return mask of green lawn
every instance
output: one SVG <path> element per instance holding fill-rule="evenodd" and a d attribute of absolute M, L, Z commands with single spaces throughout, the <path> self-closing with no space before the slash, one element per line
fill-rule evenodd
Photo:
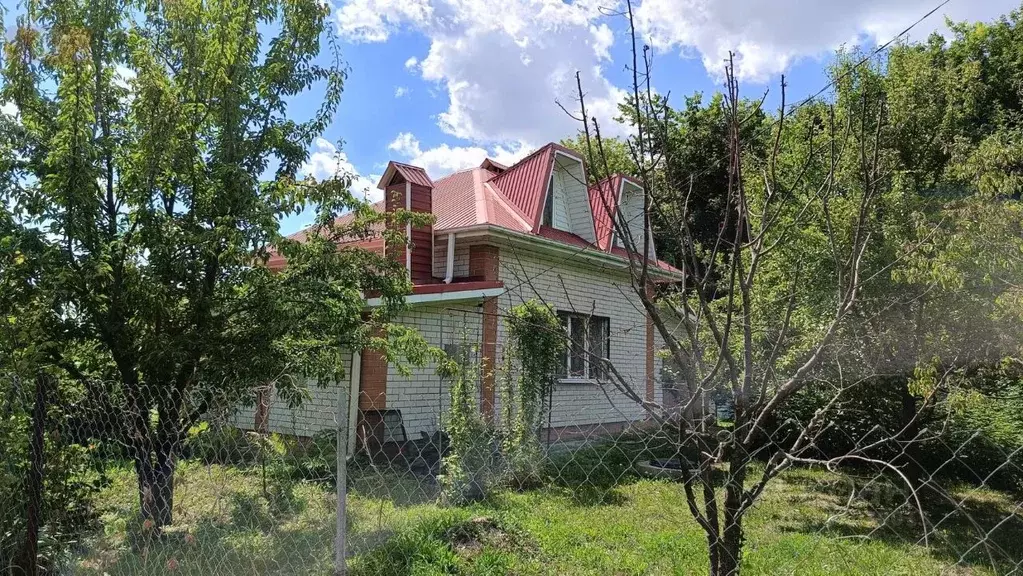
<path fill-rule="evenodd" d="M 354 574 L 705 574 L 705 537 L 688 513 L 680 485 L 668 481 L 641 479 L 631 473 L 627 456 L 612 449 L 586 449 L 553 468 L 561 482 L 529 493 L 501 492 L 482 503 L 463 508 L 438 506 L 436 488 L 411 476 L 367 467 L 352 472 L 349 506 L 351 570 Z M 885 486 L 867 485 L 851 508 L 846 506 L 849 484 L 843 479 L 822 471 L 800 470 L 788 473 L 771 485 L 748 521 L 745 574 L 994 574 L 983 546 L 966 552 L 977 541 L 976 530 L 992 531 L 987 541 L 1002 547 L 993 552 L 1000 573 L 1023 559 L 1023 521 L 1013 503 L 1019 499 L 988 490 L 952 490 L 981 525 L 974 528 L 963 518 L 936 504 L 929 512 L 932 523 L 944 518 L 927 548 L 914 542 L 921 531 L 910 513 L 894 512 L 898 498 Z M 116 470 L 102 500 L 104 530 L 83 543 L 78 569 L 82 574 L 331 574 L 336 500 L 332 487 L 314 483 L 297 483 L 294 501 L 274 509 L 266 505 L 259 469 L 182 463 L 176 486 L 175 524 L 159 542 L 141 539 L 133 477 L 129 468 Z"/>

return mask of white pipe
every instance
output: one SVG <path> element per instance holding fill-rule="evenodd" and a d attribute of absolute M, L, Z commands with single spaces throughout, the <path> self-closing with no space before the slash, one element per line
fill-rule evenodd
<path fill-rule="evenodd" d="M 448 233 L 447 248 L 446 275 L 443 281 L 445 284 L 449 284 L 453 281 L 454 264 L 455 252 L 454 248 L 455 237 L 454 233 Z"/>

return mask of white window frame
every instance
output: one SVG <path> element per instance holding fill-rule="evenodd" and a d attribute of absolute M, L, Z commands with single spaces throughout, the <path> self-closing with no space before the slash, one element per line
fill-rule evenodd
<path fill-rule="evenodd" d="M 599 372 L 598 364 L 592 360 L 589 348 L 592 344 L 590 330 L 602 323 L 605 327 L 602 341 L 603 353 L 606 359 L 610 354 L 610 318 L 605 316 L 583 314 L 566 311 L 558 311 L 558 317 L 562 320 L 568 339 L 568 345 L 565 352 L 563 371 L 558 377 L 558 382 L 569 383 L 575 382 L 590 383 L 603 379 L 604 375 Z M 574 342 L 572 338 L 573 329 L 578 323 L 582 323 L 582 342 L 587 351 L 582 354 L 582 373 L 573 373 L 572 367 L 573 353 L 572 347 Z"/>

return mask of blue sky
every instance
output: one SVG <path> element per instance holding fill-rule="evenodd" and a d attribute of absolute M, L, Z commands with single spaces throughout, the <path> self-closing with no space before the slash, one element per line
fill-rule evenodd
<path fill-rule="evenodd" d="M 606 134 L 624 133 L 611 120 L 632 76 L 625 66 L 632 61 L 626 18 L 608 14 L 625 9 L 624 0 L 322 0 L 331 3 L 331 23 L 351 71 L 335 121 L 313 146 L 304 172 L 323 178 L 340 168 L 357 174 L 356 191 L 366 190 L 370 200 L 380 197 L 374 183 L 390 158 L 423 166 L 434 179 L 480 162 L 486 156 L 511 163 L 544 143 L 573 135 L 578 126 L 557 107 L 555 100 L 573 108 L 576 69 L 582 73 L 589 112 L 600 118 Z M 790 103 L 816 92 L 827 83 L 823 69 L 838 46 L 859 44 L 868 48 L 887 41 L 939 4 L 938 0 L 633 0 L 640 42 L 652 46 L 655 90 L 671 94 L 673 103 L 696 91 L 708 94 L 720 89 L 723 61 L 729 50 L 735 52 L 743 96 L 756 97 L 769 90 L 768 105 L 777 106 L 779 76 L 786 73 Z M 909 40 L 921 40 L 934 30 L 945 32 L 944 19 L 989 21 L 1019 6 L 1019 0 L 952 0 L 914 29 Z M 291 110 L 300 118 L 319 103 L 323 91 L 315 89 L 294 99 Z M 313 220 L 309 211 L 283 220 L 283 232 L 292 232 Z M 9 7 L 18 0 L 0 0 Z"/>
<path fill-rule="evenodd" d="M 351 73 L 336 121 L 323 137 L 330 142 L 343 141 L 343 166 L 363 176 L 358 185 L 370 187 L 390 158 L 422 165 L 435 178 L 479 162 L 486 155 L 510 162 L 546 142 L 572 135 L 576 127 L 557 107 L 554 100 L 573 105 L 574 70 L 582 70 L 589 108 L 602 119 L 608 133 L 622 132 L 610 119 L 631 78 L 626 66 L 632 60 L 626 18 L 606 14 L 625 8 L 624 2 L 599 0 L 334 0 L 334 21 Z M 936 6 L 939 0 L 775 0 L 638 0 L 634 8 L 642 42 L 652 46 L 655 88 L 679 103 L 684 95 L 699 91 L 708 94 L 720 89 L 723 59 L 730 49 L 736 52 L 743 95 L 755 97 L 769 89 L 768 104 L 777 106 L 779 76 L 786 73 L 790 103 L 813 93 L 826 84 L 823 68 L 838 46 L 856 44 L 871 47 L 887 41 Z M 1016 0 L 953 0 L 913 30 L 910 40 L 921 40 L 934 30 L 945 32 L 944 20 L 990 20 L 1019 6 Z M 311 174 L 334 168 L 325 155 L 333 150 L 324 142 L 313 151 Z M 310 220 L 302 214 L 282 223 L 287 232 Z"/>

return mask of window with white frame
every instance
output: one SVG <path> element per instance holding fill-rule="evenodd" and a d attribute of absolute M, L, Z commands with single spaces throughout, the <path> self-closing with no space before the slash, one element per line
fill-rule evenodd
<path fill-rule="evenodd" d="M 564 363 L 558 377 L 570 379 L 603 379 L 606 375 L 605 365 L 597 359 L 609 359 L 610 347 L 610 320 L 606 317 L 566 312 L 558 312 L 558 316 L 565 330 L 569 340 Z"/>

